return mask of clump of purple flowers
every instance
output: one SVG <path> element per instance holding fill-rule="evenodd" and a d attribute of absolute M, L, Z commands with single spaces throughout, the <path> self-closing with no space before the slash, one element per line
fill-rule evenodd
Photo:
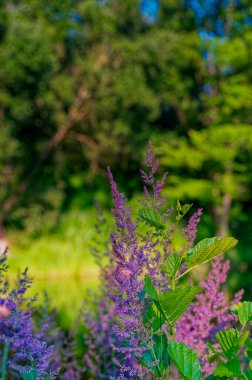
<path fill-rule="evenodd" d="M 90 307 L 83 311 L 84 322 L 86 327 L 85 342 L 86 347 L 88 348 L 83 358 L 84 366 L 84 371 L 87 377 L 100 379 L 104 378 L 119 378 L 120 374 L 119 369 L 113 360 L 119 355 L 116 355 L 113 350 L 116 340 L 112 330 L 113 325 L 115 318 L 114 307 L 104 294 L 103 296 L 90 312 Z M 116 360 L 119 360 L 118 356 Z"/>
<path fill-rule="evenodd" d="M 47 345 L 54 348 L 51 358 L 50 365 L 50 371 L 51 373 L 58 368 L 60 368 L 60 379 L 65 380 L 81 380 L 82 378 L 83 370 L 78 362 L 76 330 L 65 331 L 58 323 L 58 314 L 57 309 L 51 306 L 51 303 L 47 293 L 44 293 L 43 303 L 36 309 L 36 312 L 33 318 L 36 326 L 36 330 L 40 330 L 41 326 L 46 326 L 46 334 L 44 337 Z"/>
<path fill-rule="evenodd" d="M 32 319 L 32 315 L 34 310 L 33 304 L 36 299 L 25 296 L 27 291 L 31 285 L 31 280 L 25 270 L 17 281 L 15 286 L 11 289 L 5 275 L 8 268 L 6 261 L 7 257 L 5 252 L 1 255 L 0 262 L 0 291 L 1 295 L 0 302 L 0 360 L 2 363 L 2 377 L 7 375 L 14 379 L 20 379 L 22 373 L 28 373 L 31 371 L 35 371 L 37 375 L 37 379 L 44 379 L 45 376 L 49 376 L 52 380 L 58 373 L 57 369 L 51 370 L 51 365 L 53 353 L 53 346 L 47 345 L 45 337 L 46 325 L 40 326 L 40 331 L 36 333 Z"/>

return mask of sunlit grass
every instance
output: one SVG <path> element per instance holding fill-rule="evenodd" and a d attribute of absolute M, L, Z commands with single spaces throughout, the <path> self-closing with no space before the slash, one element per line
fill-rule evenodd
<path fill-rule="evenodd" d="M 8 241 L 10 245 L 8 254 L 9 258 L 8 263 L 10 267 L 10 276 L 14 277 L 16 273 L 22 271 L 25 267 L 29 267 L 29 273 L 33 278 L 32 294 L 37 293 L 39 302 L 43 302 L 43 291 L 47 292 L 51 300 L 51 304 L 59 309 L 61 322 L 65 326 L 78 317 L 79 310 L 83 303 L 86 296 L 87 289 L 94 289 L 98 288 L 99 276 L 99 271 L 90 250 L 94 237 L 95 231 L 94 227 L 95 223 L 95 216 L 94 212 L 85 213 L 73 212 L 63 218 L 57 229 L 52 233 L 43 234 L 39 237 L 33 238 L 27 236 L 21 231 L 12 231 L 8 235 Z"/>

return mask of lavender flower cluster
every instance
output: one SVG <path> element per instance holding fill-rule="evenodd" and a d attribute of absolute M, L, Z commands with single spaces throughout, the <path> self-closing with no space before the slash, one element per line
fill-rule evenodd
<path fill-rule="evenodd" d="M 26 270 L 22 273 L 21 277 L 17 280 L 16 285 L 11 289 L 8 282 L 5 278 L 5 274 L 8 268 L 6 263 L 7 257 L 5 251 L 1 256 L 0 261 L 0 291 L 1 295 L 0 302 L 0 359 L 3 363 L 2 378 L 8 374 L 14 379 L 20 379 L 22 374 L 35 370 L 37 375 L 37 379 L 43 379 L 47 375 L 53 380 L 58 373 L 58 369 L 52 366 L 53 347 L 47 344 L 45 336 L 47 325 L 40 326 L 40 331 L 35 332 L 35 327 L 32 318 L 34 298 L 30 298 L 26 296 L 26 292 L 30 288 L 31 282 Z"/>

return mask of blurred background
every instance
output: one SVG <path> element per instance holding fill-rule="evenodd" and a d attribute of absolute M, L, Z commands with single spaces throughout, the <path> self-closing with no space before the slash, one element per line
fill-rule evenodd
<path fill-rule="evenodd" d="M 111 166 L 119 185 L 133 205 L 142 188 L 138 170 L 143 164 L 146 145 L 151 140 L 160 162 L 160 171 L 169 170 L 167 194 L 171 204 L 177 200 L 194 202 L 194 208 L 203 207 L 204 212 L 198 238 L 214 235 L 219 232 L 237 237 L 239 241 L 238 250 L 231 256 L 232 268 L 228 288 L 231 293 L 243 286 L 247 296 L 252 294 L 250 273 L 252 268 L 252 190 L 252 5 L 251 0 L 13 0 L 1 0 L 0 5 L 0 233 L 1 245 L 9 244 L 10 263 L 13 273 L 29 265 L 37 290 L 46 288 L 56 305 L 62 308 L 71 300 L 73 311 L 81 303 L 87 287 L 96 288 L 98 281 L 98 272 L 89 249 L 95 236 L 96 211 L 94 205 L 97 200 L 108 215 L 111 204 L 111 198 L 106 173 L 107 164 Z"/>

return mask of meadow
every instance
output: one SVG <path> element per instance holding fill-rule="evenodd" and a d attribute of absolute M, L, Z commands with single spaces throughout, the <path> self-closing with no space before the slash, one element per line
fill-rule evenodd
<path fill-rule="evenodd" d="M 43 303 L 43 291 L 47 292 L 53 306 L 57 307 L 62 325 L 69 328 L 78 315 L 86 297 L 87 290 L 92 289 L 97 289 L 99 282 L 99 269 L 96 264 L 91 252 L 92 243 L 95 233 L 95 227 L 96 219 L 95 210 L 81 212 L 73 212 L 66 215 L 54 231 L 50 234 L 46 234 L 36 238 L 26 235 L 22 232 L 18 231 L 8 234 L 8 238 L 11 243 L 9 247 L 9 254 L 10 276 L 14 278 L 17 273 L 28 267 L 29 273 L 33 279 L 33 285 L 31 290 L 31 294 L 39 293 L 38 303 Z"/>

